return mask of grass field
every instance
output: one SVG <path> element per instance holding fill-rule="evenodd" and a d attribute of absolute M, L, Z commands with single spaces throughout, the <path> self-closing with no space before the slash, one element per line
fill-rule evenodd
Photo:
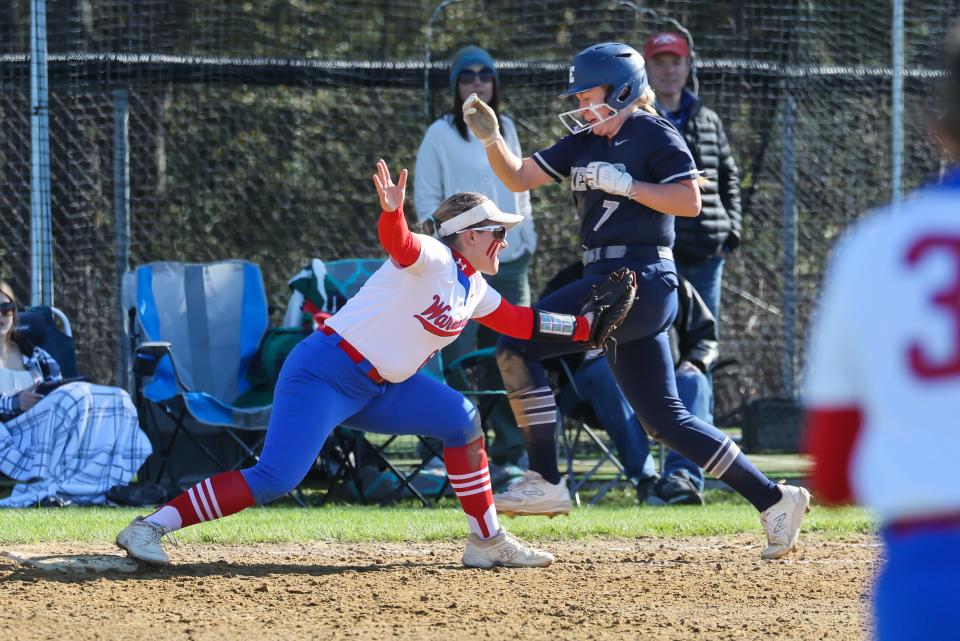
<path fill-rule="evenodd" d="M 233 544 L 265 542 L 376 542 L 460 540 L 465 536 L 466 524 L 460 510 L 451 504 L 429 509 L 406 506 L 385 508 L 361 506 L 331 506 L 320 508 L 271 507 L 251 509 L 227 519 L 187 529 L 178 534 L 185 542 Z M 600 506 L 575 509 L 569 517 L 503 519 L 509 530 L 522 537 L 534 540 L 575 540 L 597 537 L 621 538 L 717 536 L 760 531 L 757 516 L 751 505 L 730 500 L 699 507 L 664 507 Z M 58 541 L 108 542 L 136 515 L 146 513 L 141 509 L 115 508 L 44 508 L 0 511 L 0 545 Z M 804 523 L 804 531 L 833 536 L 869 533 L 874 528 L 870 516 L 860 508 L 815 508 Z"/>

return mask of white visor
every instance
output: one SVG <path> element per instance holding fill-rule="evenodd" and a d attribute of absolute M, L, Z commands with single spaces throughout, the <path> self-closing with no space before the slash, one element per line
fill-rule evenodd
<path fill-rule="evenodd" d="M 440 238 L 449 236 L 483 222 L 488 221 L 503 225 L 506 230 L 510 230 L 524 220 L 522 215 L 506 213 L 501 211 L 492 200 L 486 200 L 480 204 L 442 223 L 439 228 L 439 234 Z"/>

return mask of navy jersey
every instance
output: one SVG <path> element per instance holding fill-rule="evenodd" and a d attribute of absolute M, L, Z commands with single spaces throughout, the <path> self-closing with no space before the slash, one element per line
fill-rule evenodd
<path fill-rule="evenodd" d="M 627 120 L 613 139 L 588 133 L 566 135 L 552 146 L 534 154 L 533 158 L 545 172 L 559 182 L 565 177 L 571 177 L 571 187 L 578 212 L 581 218 L 581 239 L 585 247 L 590 248 L 612 245 L 655 245 L 672 247 L 674 240 L 674 216 L 666 215 L 627 198 L 588 188 L 583 178 L 588 163 L 599 161 L 608 162 L 629 173 L 635 180 L 651 183 L 667 183 L 688 180 L 699 175 L 695 163 L 683 138 L 665 118 L 639 110 L 635 115 Z"/>

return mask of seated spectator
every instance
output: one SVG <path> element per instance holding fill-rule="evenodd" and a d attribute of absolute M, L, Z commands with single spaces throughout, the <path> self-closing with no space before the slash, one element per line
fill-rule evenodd
<path fill-rule="evenodd" d="M 637 484 L 638 498 L 641 503 L 648 501 L 653 505 L 674 504 L 703 504 L 704 470 L 672 450 L 666 457 L 662 478 L 657 476 L 650 455 L 650 441 L 616 382 L 607 360 L 588 354 L 581 364 L 567 362 L 573 368 L 575 381 L 583 396 L 590 404 L 600 424 L 610 436 L 627 473 Z M 689 411 L 702 420 L 712 422 L 712 387 L 707 376 L 719 357 L 715 318 L 690 282 L 680 279 L 678 314 L 669 332 L 674 359 L 679 397 Z M 580 277 L 582 265 L 578 263 L 561 271 L 548 285 L 544 295 Z M 568 401 L 562 394 L 559 400 L 562 410 Z M 578 354 L 563 357 L 578 359 Z"/>
<path fill-rule="evenodd" d="M 104 504 L 106 492 L 113 486 L 127 484 L 152 451 L 150 442 L 139 426 L 135 408 L 125 390 L 82 382 L 64 382 L 57 361 L 17 332 L 18 320 L 16 299 L 9 285 L 0 281 L 0 472 L 18 481 L 10 496 L 0 500 L 0 507 L 23 507 L 41 504 Z"/>

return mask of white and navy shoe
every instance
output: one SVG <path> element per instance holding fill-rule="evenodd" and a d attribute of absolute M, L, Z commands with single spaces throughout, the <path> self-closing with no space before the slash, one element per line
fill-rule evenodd
<path fill-rule="evenodd" d="M 170 533 L 168 529 L 160 525 L 143 520 L 143 517 L 138 516 L 116 536 L 116 542 L 117 546 L 127 551 L 129 556 L 138 560 L 151 564 L 164 565 L 169 563 L 169 558 L 160 542 L 161 538 Z"/>
<path fill-rule="evenodd" d="M 762 559 L 778 559 L 786 555 L 796 547 L 799 537 L 801 526 L 805 513 L 809 511 L 809 506 L 811 498 L 809 491 L 804 488 L 785 484 L 781 482 L 778 486 L 782 493 L 782 498 L 760 515 L 761 523 L 766 533 L 768 544 L 761 554 Z"/>
<path fill-rule="evenodd" d="M 552 554 L 532 547 L 516 538 L 505 530 L 501 529 L 500 533 L 493 537 L 485 540 L 472 533 L 468 537 L 468 543 L 462 559 L 463 564 L 468 567 L 482 568 L 503 567 L 546 567 L 556 559 Z"/>
<path fill-rule="evenodd" d="M 494 503 L 498 513 L 510 516 L 540 515 L 553 516 L 569 513 L 572 505 L 572 500 L 565 482 L 565 477 L 561 477 L 560 483 L 555 485 L 548 482 L 537 472 L 528 469 L 516 483 L 505 492 L 494 496 Z"/>

